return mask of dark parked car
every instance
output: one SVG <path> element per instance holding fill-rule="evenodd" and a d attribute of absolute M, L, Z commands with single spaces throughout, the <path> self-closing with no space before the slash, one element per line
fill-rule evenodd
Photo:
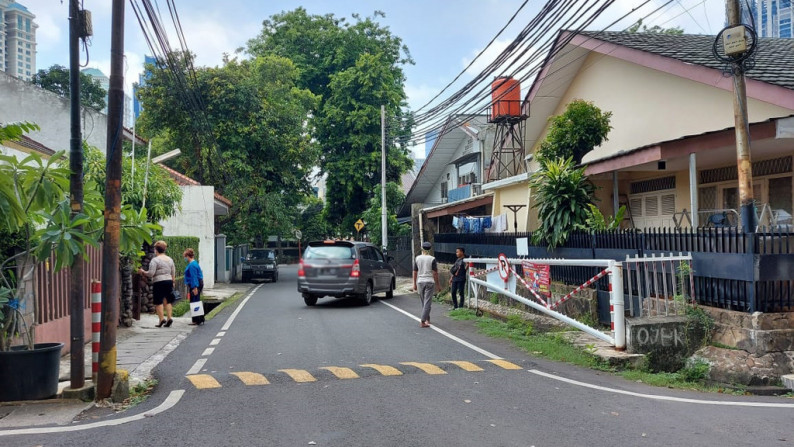
<path fill-rule="evenodd" d="M 251 249 L 242 262 L 242 282 L 249 282 L 256 278 L 268 279 L 275 283 L 278 279 L 278 263 L 274 251 L 269 249 Z"/>
<path fill-rule="evenodd" d="M 302 295 L 306 305 L 311 306 L 315 305 L 318 299 L 325 296 L 341 297 L 357 296 L 365 306 L 371 303 L 373 294 L 383 292 L 386 298 L 392 298 L 396 282 L 395 270 L 377 247 L 370 243 L 333 240 L 310 242 L 304 251 L 298 272 L 297 289 Z"/>

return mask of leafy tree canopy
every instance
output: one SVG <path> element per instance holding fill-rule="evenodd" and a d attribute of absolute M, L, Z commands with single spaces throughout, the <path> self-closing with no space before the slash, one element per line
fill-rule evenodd
<path fill-rule="evenodd" d="M 395 182 L 412 166 L 405 141 L 410 134 L 412 116 L 403 111 L 406 106 L 402 65 L 413 62 L 402 40 L 376 22 L 375 18 L 384 14 L 376 11 L 373 17 L 364 19 L 353 14 L 353 23 L 333 15 L 309 15 L 303 7 L 292 11 L 278 14 L 265 21 L 260 35 L 249 41 L 247 51 L 254 56 L 277 55 L 292 60 L 300 72 L 299 85 L 319 96 L 320 102 L 314 113 L 316 130 L 314 136 L 321 148 L 319 167 L 327 176 L 327 205 L 324 214 L 331 224 L 340 228 L 350 227 L 362 214 L 380 182 L 381 135 L 380 108 L 383 104 L 390 119 L 388 146 L 387 180 Z"/>
<path fill-rule="evenodd" d="M 163 168 L 155 164 L 150 164 L 146 192 L 146 215 L 150 222 L 156 223 L 174 215 L 179 208 L 182 198 L 182 191 L 177 184 Z M 143 205 L 143 194 L 146 172 L 146 157 L 135 158 L 135 170 L 133 178 L 132 168 L 133 162 L 131 157 L 124 157 L 122 161 L 122 204 L 127 205 L 136 210 L 141 210 Z M 106 160 L 103 152 L 95 147 L 84 144 L 84 180 L 94 184 L 103 198 L 105 191 L 105 176 Z"/>
<path fill-rule="evenodd" d="M 70 98 L 70 69 L 56 64 L 47 69 L 41 69 L 32 77 L 31 82 L 36 85 L 49 91 L 56 93 L 62 97 L 66 98 Z M 99 82 L 81 71 L 80 76 L 80 98 L 83 105 L 98 111 L 102 110 L 106 107 L 106 102 L 107 91 L 101 86 Z"/>
<path fill-rule="evenodd" d="M 297 214 L 296 206 L 310 190 L 309 176 L 318 159 L 319 150 L 312 140 L 312 113 L 319 99 L 308 90 L 298 86 L 298 70 L 291 60 L 275 55 L 267 55 L 241 61 L 227 59 L 222 67 L 195 69 L 195 76 L 186 68 L 192 64 L 193 55 L 174 53 L 168 56 L 175 61 L 187 82 L 188 92 L 162 61 L 151 68 L 153 74 L 138 94 L 145 107 L 138 121 L 142 133 L 158 137 L 164 151 L 178 146 L 184 154 L 173 161 L 177 169 L 203 184 L 212 185 L 233 203 L 232 212 L 221 220 L 222 231 L 228 235 L 231 243 L 246 242 L 258 236 L 285 235 L 290 233 Z"/>
<path fill-rule="evenodd" d="M 642 23 L 642 19 L 639 19 L 637 22 L 626 30 L 628 32 L 656 33 L 665 34 L 678 35 L 682 35 L 685 31 L 679 27 L 665 28 L 655 25 L 649 28 Z"/>
<path fill-rule="evenodd" d="M 603 112 L 591 102 L 577 99 L 569 103 L 564 113 L 551 118 L 548 132 L 546 138 L 541 144 L 539 151 L 540 158 L 552 159 L 559 158 L 572 158 L 575 165 L 579 164 L 586 153 L 607 140 L 607 135 L 611 128 L 610 124 L 611 112 Z"/>

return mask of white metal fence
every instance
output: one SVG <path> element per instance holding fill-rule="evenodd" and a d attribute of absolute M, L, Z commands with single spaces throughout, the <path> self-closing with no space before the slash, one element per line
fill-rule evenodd
<path fill-rule="evenodd" d="M 691 301 L 694 296 L 694 284 L 691 254 L 671 255 L 661 256 L 627 257 L 623 264 L 626 281 L 626 293 L 628 297 L 630 315 L 634 317 L 646 317 L 679 315 L 684 313 L 687 302 Z"/>

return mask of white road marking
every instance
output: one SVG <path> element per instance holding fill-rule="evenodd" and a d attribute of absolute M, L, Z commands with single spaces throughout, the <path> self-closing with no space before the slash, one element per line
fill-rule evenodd
<path fill-rule="evenodd" d="M 777 408 L 794 408 L 794 404 L 755 402 L 725 401 L 718 401 L 694 399 L 640 393 L 601 386 L 578 381 L 531 369 L 528 371 L 534 374 L 575 385 L 607 392 L 632 396 L 648 399 L 684 403 L 707 405 L 729 406 L 752 407 Z"/>
<path fill-rule="evenodd" d="M 191 368 L 186 374 L 187 375 L 191 375 L 198 374 L 208 359 L 204 358 L 199 358 L 194 364 Z"/>
<path fill-rule="evenodd" d="M 251 297 L 263 284 L 259 284 L 249 293 L 235 310 L 229 317 L 224 325 L 221 330 L 226 332 L 230 327 L 236 317 Z"/>
<path fill-rule="evenodd" d="M 202 354 L 202 356 L 208 356 L 212 354 L 214 351 L 216 349 L 211 347 L 206 349 L 205 350 Z"/>
<path fill-rule="evenodd" d="M 16 429 L 0 431 L 0 436 L 35 434 L 44 434 L 70 432 L 86 430 L 97 428 L 120 425 L 148 418 L 164 412 L 173 407 L 179 402 L 185 391 L 186 390 L 172 390 L 163 403 L 149 411 L 135 415 L 122 418 L 80 425 L 75 425 L 59 427 L 38 427 L 22 429 Z"/>
<path fill-rule="evenodd" d="M 219 333 L 215 336 L 218 337 L 222 337 L 224 336 L 226 332 L 224 331 L 220 331 L 222 332 L 217 332 Z"/>
<path fill-rule="evenodd" d="M 215 346 L 219 344 L 221 340 L 222 339 L 216 338 L 212 340 L 209 345 L 211 346 Z"/>
<path fill-rule="evenodd" d="M 467 347 L 483 355 L 492 359 L 502 359 L 502 358 L 488 351 L 478 347 L 447 332 L 432 325 L 431 325 L 430 329 L 434 330 L 442 335 Z M 390 307 L 420 323 L 420 319 L 406 311 L 384 301 L 380 301 L 381 303 Z"/>

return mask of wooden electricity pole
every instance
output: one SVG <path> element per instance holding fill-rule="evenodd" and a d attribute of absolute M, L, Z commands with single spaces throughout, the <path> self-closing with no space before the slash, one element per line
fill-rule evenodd
<path fill-rule="evenodd" d="M 80 95 L 79 42 L 82 26 L 78 0 L 70 0 L 69 7 L 70 107 L 70 154 L 69 158 L 70 172 L 70 206 L 72 219 L 83 211 L 83 158 L 80 113 L 81 101 Z M 84 305 L 85 285 L 83 256 L 78 252 L 70 269 L 69 307 L 70 315 L 70 388 L 74 390 L 82 388 L 85 384 L 84 347 Z"/>
<path fill-rule="evenodd" d="M 742 62 L 738 60 L 732 63 L 734 91 L 733 103 L 734 108 L 738 177 L 738 187 L 741 209 L 740 213 L 742 229 L 746 233 L 754 233 L 756 226 L 756 217 L 753 190 L 752 168 L 750 150 L 748 113 L 747 108 L 746 83 Z M 729 26 L 736 26 L 741 25 L 741 13 L 739 0 L 726 0 L 726 12 Z"/>
<path fill-rule="evenodd" d="M 122 159 L 123 92 L 124 45 L 124 0 L 113 0 L 112 5 L 111 34 L 111 61 L 108 100 L 105 209 L 104 214 L 104 235 L 102 255 L 102 323 L 100 339 L 99 367 L 96 391 L 97 400 L 110 397 L 116 370 L 117 355 L 116 346 L 116 331 L 118 323 L 120 288 L 119 257 Z"/>

